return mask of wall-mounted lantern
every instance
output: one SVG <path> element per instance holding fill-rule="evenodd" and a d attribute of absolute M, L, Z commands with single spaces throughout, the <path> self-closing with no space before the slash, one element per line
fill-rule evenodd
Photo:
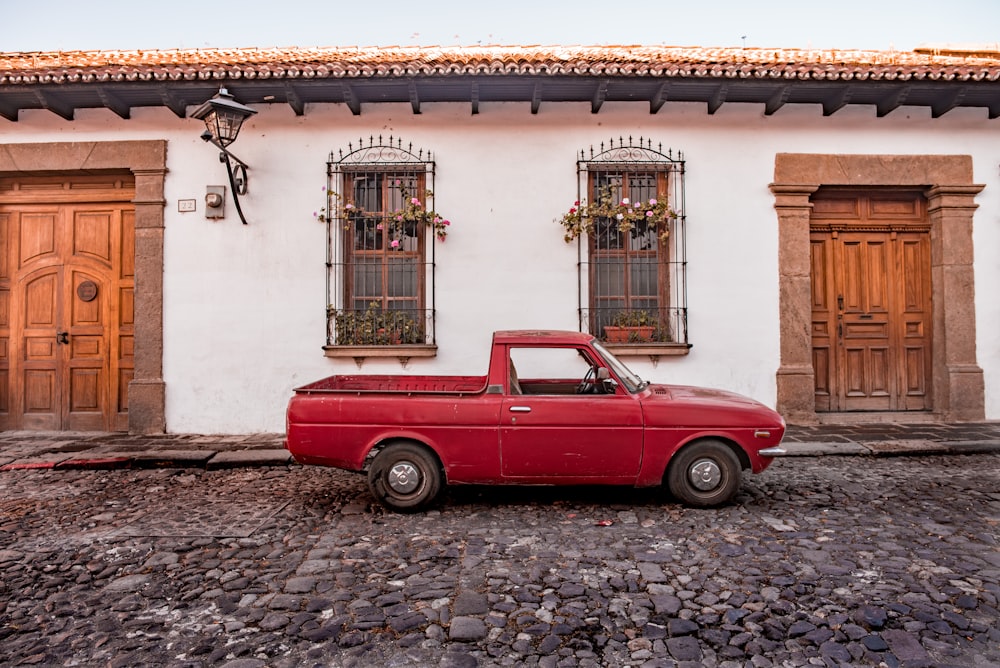
<path fill-rule="evenodd" d="M 248 180 L 247 173 L 248 165 L 228 151 L 228 146 L 235 141 L 244 121 L 258 111 L 235 101 L 223 86 L 217 95 L 200 106 L 190 115 L 194 118 L 205 121 L 206 129 L 201 136 L 204 141 L 212 143 L 221 150 L 219 160 L 226 163 L 235 206 L 243 225 L 247 222 L 240 205 L 239 196 L 246 194 Z"/>

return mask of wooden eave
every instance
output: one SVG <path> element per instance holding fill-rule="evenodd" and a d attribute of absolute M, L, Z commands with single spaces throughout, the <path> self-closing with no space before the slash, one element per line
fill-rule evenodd
<path fill-rule="evenodd" d="M 78 52 L 63 54 L 0 54 L 0 117 L 17 122 L 21 110 L 47 110 L 69 121 L 78 109 L 107 109 L 124 119 L 136 108 L 165 107 L 181 118 L 190 106 L 204 103 L 224 85 L 237 100 L 248 105 L 287 104 L 297 116 L 307 114 L 310 104 L 342 104 L 356 116 L 372 105 L 403 102 L 417 115 L 426 104 L 449 102 L 467 103 L 473 115 L 492 102 L 522 102 L 535 115 L 551 103 L 586 103 L 596 115 L 607 103 L 636 102 L 655 114 L 668 102 L 700 102 L 711 115 L 730 104 L 760 104 L 768 116 L 788 105 L 816 105 L 828 116 L 850 106 L 871 106 L 879 118 L 902 106 L 928 108 L 935 119 L 957 108 L 982 108 L 991 119 L 1000 117 L 1000 58 L 960 58 L 920 54 L 777 52 L 761 50 L 719 50 L 642 47 L 567 47 L 563 49 L 532 47 L 492 47 L 486 50 L 413 48 L 382 51 L 323 50 L 136 52 L 102 60 L 102 52 Z"/>

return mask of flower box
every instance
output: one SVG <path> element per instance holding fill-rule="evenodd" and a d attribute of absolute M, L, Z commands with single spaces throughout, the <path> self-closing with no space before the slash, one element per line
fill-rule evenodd
<path fill-rule="evenodd" d="M 651 342 L 656 328 L 652 326 L 604 326 L 604 340 L 609 343 L 622 343 Z"/>

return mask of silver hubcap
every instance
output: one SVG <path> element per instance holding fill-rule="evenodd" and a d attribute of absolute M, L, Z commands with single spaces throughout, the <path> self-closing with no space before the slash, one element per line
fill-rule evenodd
<path fill-rule="evenodd" d="M 710 459 L 700 459 L 693 464 L 689 469 L 689 479 L 693 486 L 701 491 L 708 491 L 714 489 L 720 484 L 722 477 L 721 469 L 715 461 Z"/>
<path fill-rule="evenodd" d="M 403 461 L 395 464 L 388 472 L 388 483 L 391 489 L 396 493 L 405 494 L 412 492 L 418 487 L 420 480 L 420 473 L 416 466 L 409 462 Z"/>

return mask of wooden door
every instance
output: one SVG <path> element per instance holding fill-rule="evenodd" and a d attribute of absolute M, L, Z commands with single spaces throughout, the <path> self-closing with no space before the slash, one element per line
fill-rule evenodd
<path fill-rule="evenodd" d="M 813 294 L 813 361 L 816 380 L 815 391 L 816 411 L 903 411 L 931 409 L 930 382 L 930 245 L 922 198 L 916 193 L 878 193 L 870 194 L 836 193 L 815 198 L 811 237 L 811 270 Z"/>
<path fill-rule="evenodd" d="M 98 185 L 88 192 L 79 186 L 82 180 L 62 181 L 62 191 L 50 192 L 51 180 L 5 191 L 0 181 L 0 349 L 0 429 L 124 431 L 128 429 L 127 386 L 133 374 L 134 215 L 132 205 L 122 199 L 131 199 L 128 183 L 118 179 L 111 184 L 84 178 L 83 185 Z M 41 198 L 71 200 L 39 205 L 30 202 Z M 88 199 L 120 201 L 76 202 Z"/>

